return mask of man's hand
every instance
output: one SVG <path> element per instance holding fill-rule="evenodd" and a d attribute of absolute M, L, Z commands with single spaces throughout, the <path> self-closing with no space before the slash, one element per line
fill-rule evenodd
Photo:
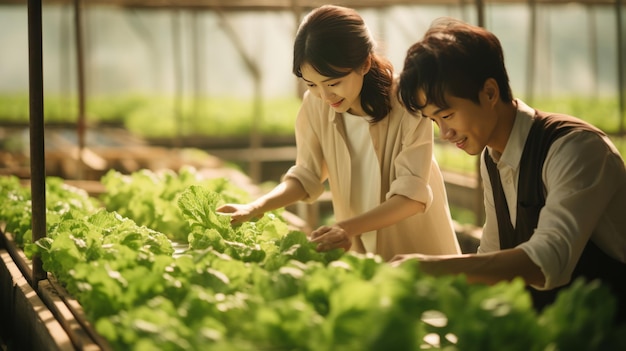
<path fill-rule="evenodd" d="M 392 266 L 396 267 L 400 265 L 404 262 L 408 260 L 428 261 L 428 257 L 427 255 L 419 254 L 400 254 L 396 255 L 389 261 Z"/>

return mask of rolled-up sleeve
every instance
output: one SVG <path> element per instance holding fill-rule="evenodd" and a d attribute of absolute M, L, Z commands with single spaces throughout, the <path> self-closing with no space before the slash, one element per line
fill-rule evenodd
<path fill-rule="evenodd" d="M 312 114 L 321 112 L 315 110 L 314 106 L 311 102 L 312 97 L 306 92 L 303 98 L 303 102 L 298 113 L 295 130 L 297 151 L 296 164 L 287 171 L 283 179 L 287 179 L 292 178 L 298 180 L 306 191 L 307 195 L 302 201 L 310 203 L 315 201 L 325 190 L 323 183 L 327 176 L 327 169 L 321 145 L 316 131 L 319 131 L 319 125 L 317 128 L 313 122 Z"/>
<path fill-rule="evenodd" d="M 396 177 L 390 185 L 390 189 L 386 196 L 387 199 L 395 195 L 402 195 L 414 200 L 425 204 L 427 211 L 433 201 L 433 192 L 431 187 L 429 181 L 433 159 L 433 129 L 431 121 L 426 119 L 405 114 L 401 131 L 402 135 L 401 142 L 402 149 L 398 154 L 395 162 Z"/>
<path fill-rule="evenodd" d="M 624 164 L 595 134 L 587 132 L 578 132 L 563 137 L 552 145 L 544 166 L 544 181 L 547 192 L 546 203 L 541 211 L 537 228 L 530 240 L 518 246 L 524 250 L 533 262 L 540 267 L 546 278 L 545 285 L 539 289 L 551 289 L 566 284 L 570 281 L 572 273 L 587 243 L 598 226 L 606 209 L 616 190 L 615 186 L 623 175 L 619 170 Z"/>
<path fill-rule="evenodd" d="M 301 183 L 307 194 L 307 195 L 302 201 L 309 203 L 311 203 L 321 196 L 324 191 L 324 186 L 320 182 L 317 174 L 312 172 L 306 168 L 301 166 L 295 165 L 290 168 L 286 173 L 283 179 L 288 179 L 290 178 L 298 180 Z"/>

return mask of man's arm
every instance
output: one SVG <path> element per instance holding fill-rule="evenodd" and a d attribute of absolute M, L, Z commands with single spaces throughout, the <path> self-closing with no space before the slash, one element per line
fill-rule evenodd
<path fill-rule="evenodd" d="M 392 259 L 392 265 L 396 266 L 401 264 L 404 260 L 417 259 L 420 263 L 420 269 L 428 274 L 434 275 L 457 274 L 465 274 L 470 282 L 480 283 L 493 284 L 503 281 L 510 281 L 517 277 L 523 278 L 527 284 L 538 286 L 543 286 L 545 282 L 545 278 L 541 270 L 529 257 L 522 249 L 516 248 L 494 252 L 481 254 L 472 254 L 445 256 L 413 254 L 399 255 Z"/>

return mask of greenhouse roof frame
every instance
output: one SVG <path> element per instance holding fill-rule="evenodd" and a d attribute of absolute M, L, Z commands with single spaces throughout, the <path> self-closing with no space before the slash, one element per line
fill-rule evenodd
<path fill-rule="evenodd" d="M 82 0 L 83 5 L 100 5 L 149 8 L 185 8 L 208 9 L 218 9 L 224 11 L 249 11 L 272 10 L 291 10 L 295 8 L 311 8 L 330 3 L 324 0 Z M 538 4 L 564 4 L 575 3 L 587 5 L 614 5 L 622 2 L 620 0 L 335 0 L 332 4 L 356 8 L 381 8 L 399 5 L 474 5 L 481 6 L 488 3 L 497 4 L 533 3 Z M 0 5 L 21 4 L 26 4 L 28 0 L 0 0 Z M 46 0 L 44 5 L 73 3 L 75 0 Z"/>

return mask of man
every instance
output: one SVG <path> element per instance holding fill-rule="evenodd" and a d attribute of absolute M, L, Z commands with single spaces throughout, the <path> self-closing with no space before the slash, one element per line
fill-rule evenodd
<path fill-rule="evenodd" d="M 519 99 L 513 99 L 499 39 L 487 30 L 448 18 L 442 18 L 434 22 L 423 38 L 409 49 L 400 78 L 399 97 L 407 109 L 438 124 L 441 137 L 471 155 L 481 155 L 480 171 L 483 181 L 486 219 L 478 253 L 455 256 L 397 255 L 393 265 L 408 259 L 419 259 L 423 270 L 432 274 L 466 274 L 469 281 L 491 283 L 522 277 L 528 285 L 538 311 L 554 300 L 557 291 L 581 276 L 588 280 L 600 279 L 611 288 L 619 303 L 618 320 L 626 320 L 625 300 L 626 296 L 626 172 L 623 159 L 612 143 L 602 131 L 574 117 L 534 110 Z"/>

